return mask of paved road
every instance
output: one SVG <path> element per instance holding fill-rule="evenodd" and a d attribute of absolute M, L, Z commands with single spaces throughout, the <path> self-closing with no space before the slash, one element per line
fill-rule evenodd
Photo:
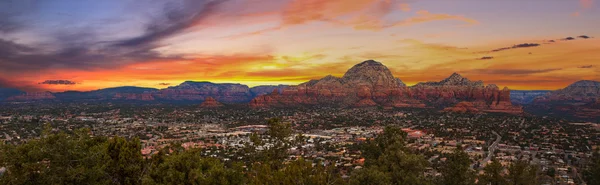
<path fill-rule="evenodd" d="M 481 167 L 485 167 L 483 166 L 487 165 L 488 161 L 490 161 L 494 154 L 494 152 L 497 148 L 498 145 L 501 140 L 501 137 L 497 132 L 493 131 L 492 132 L 495 136 L 496 134 L 496 140 L 488 148 L 488 155 L 482 162 L 482 163 Z"/>

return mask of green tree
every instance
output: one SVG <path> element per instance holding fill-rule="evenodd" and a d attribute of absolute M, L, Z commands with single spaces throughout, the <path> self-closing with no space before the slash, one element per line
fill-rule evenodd
<path fill-rule="evenodd" d="M 509 184 L 514 185 L 533 185 L 537 184 L 537 169 L 535 166 L 529 165 L 527 161 L 518 160 L 518 161 L 513 162 L 508 168 L 508 180 Z"/>
<path fill-rule="evenodd" d="M 441 179 L 444 185 L 470 185 L 475 183 L 474 179 L 475 175 L 474 171 L 470 167 L 471 161 L 467 153 L 463 151 L 459 147 L 452 153 L 448 155 L 445 163 L 441 166 L 440 171 L 442 175 Z"/>
<path fill-rule="evenodd" d="M 243 184 L 245 180 L 242 166 L 236 163 L 230 168 L 219 160 L 214 158 L 204 158 L 200 156 L 201 150 L 197 149 L 193 149 L 188 151 L 182 151 L 170 153 L 168 156 L 163 155 L 167 150 L 160 151 L 152 160 L 152 166 L 149 175 L 146 176 L 144 180 L 144 184 L 200 185 L 222 185 Z"/>
<path fill-rule="evenodd" d="M 344 182 L 338 174 L 334 172 L 332 168 L 329 168 L 322 165 L 315 165 L 301 158 L 287 164 L 280 170 L 273 169 L 269 164 L 254 164 L 252 170 L 248 172 L 249 180 L 249 185 L 261 185 L 265 184 L 272 185 L 276 184 L 283 185 L 295 185 L 299 184 L 304 185 L 318 185 L 329 184 L 333 185 L 338 184 L 343 184 Z"/>
<path fill-rule="evenodd" d="M 101 167 L 104 165 L 104 143 L 106 139 L 101 137 L 90 138 L 88 134 L 89 130 L 78 130 L 72 135 L 61 133 L 52 134 L 50 127 L 46 127 L 39 139 L 34 139 L 20 145 L 11 145 L 13 144 L 0 145 L 0 166 L 6 167 L 7 171 L 0 178 L 0 184 L 108 184 L 110 183 L 105 180 L 105 174 Z"/>
<path fill-rule="evenodd" d="M 376 169 L 376 167 L 370 167 L 362 169 L 353 172 L 351 177 L 349 181 L 349 184 L 354 185 L 392 185 L 392 182 L 391 175 L 381 170 Z"/>
<path fill-rule="evenodd" d="M 350 184 L 373 184 L 371 183 L 386 184 L 407 185 L 414 184 L 427 184 L 431 182 L 425 176 L 425 170 L 430 164 L 425 160 L 422 155 L 414 154 L 405 148 L 405 143 L 406 133 L 402 131 L 399 127 L 393 126 L 389 126 L 385 128 L 383 133 L 378 136 L 373 140 L 368 140 L 363 146 L 362 152 L 365 158 L 365 168 L 353 172 Z M 374 182 L 375 178 L 379 181 Z"/>
<path fill-rule="evenodd" d="M 551 168 L 548 169 L 546 173 L 546 175 L 552 178 L 554 178 L 556 174 L 556 169 L 551 167 Z"/>
<path fill-rule="evenodd" d="M 114 137 L 107 142 L 106 153 L 108 159 L 104 167 L 104 171 L 107 173 L 112 184 L 129 185 L 141 184 L 144 166 L 144 161 L 141 152 L 141 147 L 139 139 L 127 140 L 121 137 Z"/>
<path fill-rule="evenodd" d="M 284 122 L 277 118 L 269 119 L 268 121 L 269 128 L 266 133 L 266 136 L 262 136 L 257 134 L 253 134 L 249 137 L 251 142 L 247 143 L 245 148 L 241 150 L 242 154 L 247 157 L 249 164 L 257 162 L 266 163 L 273 165 L 273 168 L 277 169 L 281 168 L 283 162 L 288 156 L 288 150 L 295 144 L 293 139 L 290 138 L 292 132 L 291 124 Z"/>
<path fill-rule="evenodd" d="M 281 184 L 285 185 L 290 184 L 319 185 L 317 184 L 337 184 L 344 183 L 338 173 L 334 172 L 332 168 L 325 167 L 319 164 L 315 165 L 301 158 L 297 160 L 286 163 L 284 163 L 288 156 L 288 150 L 304 139 L 301 135 L 292 139 L 292 132 L 291 124 L 283 122 L 279 119 L 275 118 L 268 120 L 269 128 L 264 137 L 256 134 L 250 136 L 251 142 L 247 143 L 245 148 L 241 150 L 247 154 L 245 156 L 249 158 L 250 168 L 247 172 L 248 184 Z M 262 148 L 259 152 L 258 148 Z"/>
<path fill-rule="evenodd" d="M 508 185 L 508 183 L 506 179 L 502 174 L 504 169 L 500 162 L 494 159 L 491 163 L 484 167 L 483 172 L 484 173 L 479 176 L 479 180 L 478 184 L 485 185 Z"/>
<path fill-rule="evenodd" d="M 600 150 L 595 152 L 589 160 L 587 164 L 588 164 L 586 168 L 584 169 L 583 174 L 584 179 L 587 183 L 589 185 L 600 185 Z"/>

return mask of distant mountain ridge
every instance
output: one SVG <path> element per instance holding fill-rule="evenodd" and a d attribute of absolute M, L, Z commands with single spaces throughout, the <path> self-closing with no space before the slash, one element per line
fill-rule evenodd
<path fill-rule="evenodd" d="M 549 92 L 542 96 L 536 97 L 533 101 L 527 108 L 534 112 L 541 114 L 549 114 L 564 117 L 573 117 L 600 122 L 600 81 L 582 80 L 574 83 L 562 89 Z"/>
<path fill-rule="evenodd" d="M 390 107 L 440 108 L 446 111 L 465 112 L 489 112 L 522 113 L 523 109 L 519 105 L 524 105 L 527 110 L 536 113 L 545 113 L 578 117 L 589 119 L 600 119 L 600 82 L 588 80 L 578 81 L 564 88 L 555 91 L 537 90 L 530 91 L 510 90 L 506 87 L 501 89 L 493 84 L 486 84 L 482 81 L 473 81 L 457 73 L 453 73 L 448 77 L 439 81 L 419 83 L 413 86 L 407 86 L 398 78 L 394 77 L 390 70 L 382 63 L 372 60 L 368 60 L 352 66 L 342 77 L 328 75 L 320 79 L 307 81 L 298 85 L 272 85 L 256 86 L 251 88 L 246 85 L 235 83 L 215 83 L 203 81 L 186 81 L 181 84 L 162 89 L 128 86 L 109 88 L 83 92 L 77 91 L 70 91 L 55 93 L 46 92 L 28 93 L 16 89 L 6 88 L 0 88 L 0 102 L 33 102 L 44 101 L 75 102 L 102 101 L 165 102 L 202 103 L 200 107 L 211 108 L 224 106 L 223 104 L 247 103 L 250 107 L 263 108 L 309 106 L 367 107 L 371 106 Z"/>
<path fill-rule="evenodd" d="M 179 85 L 170 87 L 163 89 L 129 86 L 115 87 L 89 91 L 68 91 L 55 93 L 45 92 L 28 93 L 12 89 L 8 90 L 0 89 L 0 101 L 17 102 L 48 101 L 78 102 L 85 101 L 136 101 L 183 102 L 198 103 L 203 101 L 208 97 L 213 97 L 216 101 L 230 103 L 246 103 L 256 96 L 270 93 L 276 89 L 281 89 L 287 87 L 287 85 L 276 85 L 272 86 L 264 85 L 250 88 L 246 85 L 231 83 L 221 83 L 185 81 Z"/>
<path fill-rule="evenodd" d="M 325 106 L 357 107 L 372 106 L 395 107 L 436 107 L 441 108 L 450 107 L 461 102 L 471 102 L 461 104 L 461 107 L 472 106 L 469 110 L 492 112 L 521 113 L 520 107 L 514 106 L 510 103 L 510 92 L 507 88 L 501 89 L 492 84 L 485 86 L 482 81 L 472 81 L 456 73 L 441 81 L 420 83 L 409 88 L 398 78 L 394 77 L 391 71 L 382 63 L 372 60 L 368 60 L 352 66 L 341 78 L 329 75 L 317 80 L 313 80 L 294 86 L 279 85 L 275 86 L 258 86 L 250 88 L 246 85 L 234 83 L 221 83 L 186 81 L 178 85 L 162 89 L 134 87 L 128 86 L 103 89 L 85 92 L 70 91 L 59 93 L 27 93 L 7 98 L 7 101 L 106 101 L 135 101 L 158 102 L 181 102 L 198 103 L 209 100 L 204 107 L 218 106 L 222 103 L 248 103 L 252 107 L 279 107 L 320 105 Z"/>

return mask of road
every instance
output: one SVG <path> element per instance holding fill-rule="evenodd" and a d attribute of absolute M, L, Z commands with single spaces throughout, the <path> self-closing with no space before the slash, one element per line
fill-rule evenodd
<path fill-rule="evenodd" d="M 492 132 L 495 136 L 496 134 L 496 139 L 488 148 L 488 155 L 482 162 L 481 168 L 482 167 L 484 167 L 492 158 L 494 154 L 494 152 L 497 148 L 500 141 L 501 141 L 501 137 L 497 132 L 493 131 Z"/>

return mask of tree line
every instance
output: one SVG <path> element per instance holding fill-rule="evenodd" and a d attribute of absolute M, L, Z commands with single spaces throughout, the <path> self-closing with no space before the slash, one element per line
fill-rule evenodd
<path fill-rule="evenodd" d="M 149 158 L 142 157 L 140 139 L 127 139 L 120 137 L 92 137 L 87 130 L 83 129 L 70 134 L 60 132 L 54 133 L 47 128 L 40 137 L 21 144 L 0 144 L 0 167 L 5 167 L 6 171 L 0 177 L 0 184 L 14 185 L 29 184 L 74 184 L 160 185 L 164 184 L 191 185 L 339 185 L 345 184 L 356 185 L 488 185 L 530 185 L 539 184 L 540 170 L 524 161 L 516 161 L 506 167 L 495 160 L 483 168 L 483 173 L 477 174 L 467 153 L 459 149 L 444 156 L 446 160 L 439 166 L 433 166 L 423 156 L 406 147 L 406 134 L 399 127 L 387 126 L 382 133 L 360 145 L 361 154 L 365 160 L 362 169 L 355 169 L 344 179 L 339 170 L 331 165 L 304 159 L 288 160 L 288 150 L 296 145 L 299 139 L 288 139 L 294 135 L 290 124 L 282 122 L 278 119 L 268 120 L 269 130 L 263 135 L 253 134 L 243 148 L 238 151 L 243 160 L 224 161 L 216 158 L 202 156 L 202 149 L 185 149 L 179 145 L 172 145 L 163 148 Z M 589 185 L 600 185 L 600 155 L 596 153 L 582 174 Z"/>

